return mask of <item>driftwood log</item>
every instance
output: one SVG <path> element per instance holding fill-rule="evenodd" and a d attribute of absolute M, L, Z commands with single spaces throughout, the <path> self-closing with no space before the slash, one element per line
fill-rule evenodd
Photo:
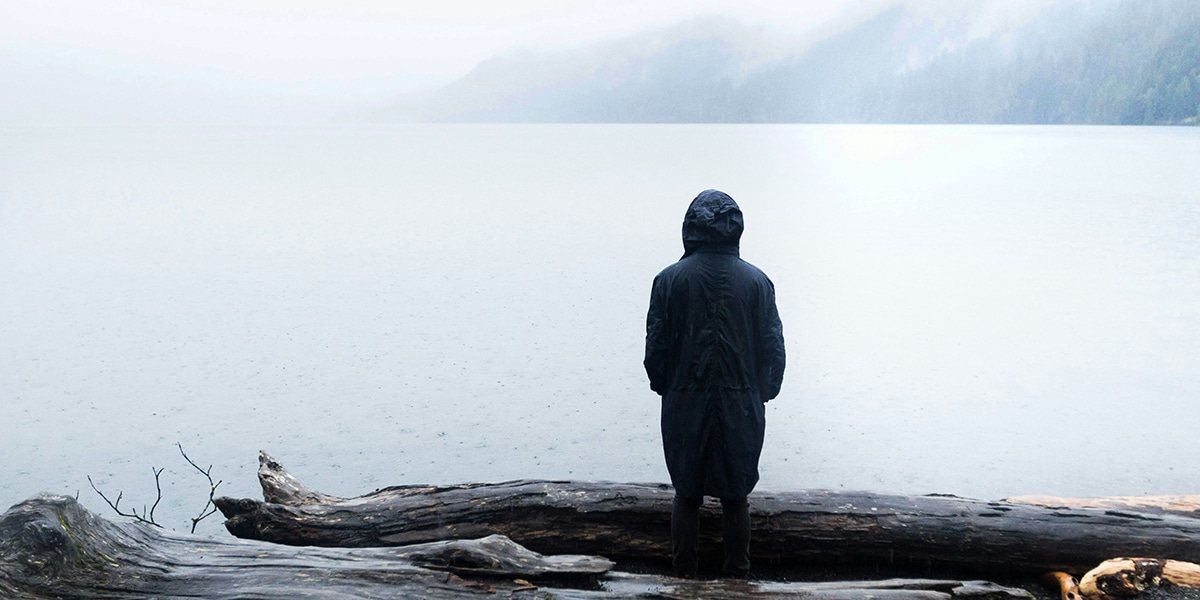
<path fill-rule="evenodd" d="M 1133 597 L 1151 588 L 1164 587 L 1175 587 L 1195 590 L 1200 587 L 1200 565 L 1194 563 L 1169 559 L 1147 558 L 1114 558 L 1103 562 L 1078 579 L 1064 572 L 1051 572 L 1046 574 L 1044 579 L 1048 586 L 1059 590 L 1062 600 L 1116 600 Z"/>
<path fill-rule="evenodd" d="M 1166 586 L 1175 586 L 1191 588 L 1200 587 L 1200 565 L 1189 562 L 1166 559 L 1140 558 L 1116 558 L 1104 562 L 1084 575 L 1079 581 L 1078 590 L 1088 600 L 1114 600 L 1133 596 L 1153 587 Z"/>
<path fill-rule="evenodd" d="M 1191 561 L 1200 560 L 1200 519 L 1160 510 L 1155 513 L 1132 510 L 1035 505 L 1003 501 L 989 502 L 949 496 L 899 496 L 859 492 L 808 491 L 751 495 L 753 560 L 759 565 L 847 564 L 885 568 L 891 573 L 924 575 L 932 570 L 1039 575 L 1056 570 L 1081 573 L 1114 556 L 1159 556 Z M 669 515 L 673 493 L 669 486 L 561 481 L 518 481 L 495 484 L 391 487 L 351 499 L 339 498 L 309 490 L 270 456 L 261 453 L 259 475 L 265 500 L 218 498 L 227 529 L 236 536 L 286 544 L 343 547 L 379 547 L 500 534 L 542 554 L 577 553 L 601 555 L 621 561 L 666 563 L 669 555 Z M 719 555 L 719 505 L 709 502 L 702 511 L 702 554 L 712 560 Z"/>
<path fill-rule="evenodd" d="M 109 600 L 206 598 L 214 600 L 371 599 L 394 598 L 466 599 L 501 598 L 587 600 L 701 598 L 736 600 L 766 599 L 829 600 L 876 598 L 883 600 L 927 600 L 1029 598 L 1029 593 L 984 582 L 936 580 L 895 580 L 828 583 L 763 583 L 740 581 L 685 581 L 648 575 L 604 574 L 612 563 L 596 556 L 539 556 L 502 537 L 432 543 L 392 548 L 299 548 L 235 539 L 219 539 L 169 532 L 139 522 L 110 522 L 91 513 L 70 497 L 42 495 L 16 505 L 0 517 L 0 597 L 17 600 L 82 599 L 104 598 Z"/>

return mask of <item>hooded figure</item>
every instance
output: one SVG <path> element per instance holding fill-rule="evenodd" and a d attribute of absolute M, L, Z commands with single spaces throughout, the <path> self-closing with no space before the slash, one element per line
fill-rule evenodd
<path fill-rule="evenodd" d="M 758 464 L 765 432 L 764 404 L 779 393 L 785 364 L 784 341 L 772 283 L 762 271 L 739 258 L 739 242 L 743 229 L 743 215 L 734 200 L 722 191 L 704 190 L 690 204 L 683 222 L 683 258 L 661 271 L 654 280 L 648 314 L 644 365 L 653 391 L 662 396 L 661 426 L 666 463 L 676 493 L 672 517 L 672 543 L 675 569 L 680 576 L 695 576 L 697 569 L 698 509 L 705 495 L 721 498 L 725 575 L 744 576 L 748 573 L 750 524 L 746 498 L 758 481 Z"/>

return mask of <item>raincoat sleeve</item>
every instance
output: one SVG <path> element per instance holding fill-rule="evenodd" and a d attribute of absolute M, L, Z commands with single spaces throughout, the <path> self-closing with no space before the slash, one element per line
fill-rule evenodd
<path fill-rule="evenodd" d="M 646 342 L 644 364 L 650 383 L 650 389 L 662 396 L 669 386 L 668 378 L 670 341 L 667 314 L 668 304 L 661 273 L 655 279 L 652 288 L 646 326 Z"/>
<path fill-rule="evenodd" d="M 760 356 L 759 365 L 759 387 L 763 403 L 773 399 L 780 393 L 786 360 L 782 323 L 777 310 L 773 283 L 768 280 L 761 310 Z"/>

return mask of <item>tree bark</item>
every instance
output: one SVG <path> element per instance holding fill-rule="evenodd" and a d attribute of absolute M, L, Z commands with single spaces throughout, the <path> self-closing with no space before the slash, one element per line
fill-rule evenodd
<path fill-rule="evenodd" d="M 475 540 L 438 542 L 392 548 L 299 548 L 232 539 L 225 540 L 167 531 L 141 523 L 108 521 L 92 514 L 70 497 L 43 495 L 16 505 L 0 517 L 0 597 L 17 600 L 166 599 L 254 600 L 425 598 L 439 600 L 499 598 L 586 600 L 700 598 L 747 600 L 767 598 L 835 600 L 870 597 L 886 600 L 1029 599 L 1028 592 L 983 582 L 940 580 L 898 580 L 826 583 L 752 583 L 744 581 L 686 581 L 654 576 L 616 573 L 604 575 L 612 563 L 603 558 L 587 556 L 539 556 L 499 536 Z"/>
<path fill-rule="evenodd" d="M 1200 520 L 1166 512 L 1155 514 L 1130 510 L 1041 506 L 1002 501 L 990 502 L 947 496 L 899 496 L 860 492 L 804 491 L 751 495 L 752 557 L 758 565 L 850 564 L 883 567 L 894 573 L 927 574 L 932 568 L 1036 575 L 1055 570 L 1080 573 L 1113 556 L 1162 556 L 1191 561 L 1200 560 Z M 264 452 L 259 473 L 265 500 L 219 498 L 216 503 L 226 517 L 227 530 L 239 537 L 296 545 L 371 547 L 503 535 L 537 552 L 598 554 L 620 561 L 665 563 L 669 558 L 669 522 L 673 492 L 668 485 L 549 481 L 518 481 L 494 484 L 391 487 L 349 500 L 311 492 Z M 702 509 L 701 556 L 708 561 L 720 560 L 719 503 L 708 501 Z"/>

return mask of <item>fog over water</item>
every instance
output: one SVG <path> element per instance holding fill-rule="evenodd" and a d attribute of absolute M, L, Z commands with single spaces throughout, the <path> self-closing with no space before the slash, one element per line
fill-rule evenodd
<path fill-rule="evenodd" d="M 633 63 L 662 50 L 658 32 L 703 19 L 749 28 L 746 51 L 762 59 L 779 57 L 856 24 L 889 7 L 902 5 L 922 17 L 963 23 L 975 36 L 1023 22 L 1047 5 L 1080 4 L 1084 0 L 979 0 L 969 3 L 949 3 L 938 0 L 807 0 L 798 4 L 761 0 L 555 0 L 512 0 L 502 3 L 473 0 L 444 0 L 432 3 L 399 3 L 376 0 L 258 0 L 251 2 L 224 0 L 9 0 L 0 5 L 0 80 L 0 124 L 120 123 L 319 123 L 383 105 L 406 93 L 437 88 L 455 82 L 489 60 L 528 53 L 570 56 L 635 36 Z"/>
<path fill-rule="evenodd" d="M 265 448 L 314 489 L 353 496 L 385 485 L 542 478 L 666 481 L 657 428 L 658 404 L 640 367 L 647 293 L 654 273 L 680 255 L 679 227 L 686 204 L 703 187 L 722 188 L 739 201 L 747 217 L 741 253 L 776 282 L 790 358 L 783 393 L 770 406 L 760 489 L 839 488 L 996 498 L 1025 493 L 1088 495 L 1197 492 L 1188 468 L 1200 458 L 1194 435 L 1200 391 L 1200 181 L 1200 131 L 1172 128 L 896 126 L 416 125 L 267 128 L 104 127 L 4 127 L 0 140 L 0 424 L 0 505 L 44 491 L 75 494 L 90 508 L 107 511 L 85 478 L 139 506 L 154 499 L 151 466 L 166 467 L 160 520 L 181 528 L 203 500 L 204 484 L 179 457 L 176 442 L 223 481 L 222 494 L 257 497 L 256 452 Z"/>

